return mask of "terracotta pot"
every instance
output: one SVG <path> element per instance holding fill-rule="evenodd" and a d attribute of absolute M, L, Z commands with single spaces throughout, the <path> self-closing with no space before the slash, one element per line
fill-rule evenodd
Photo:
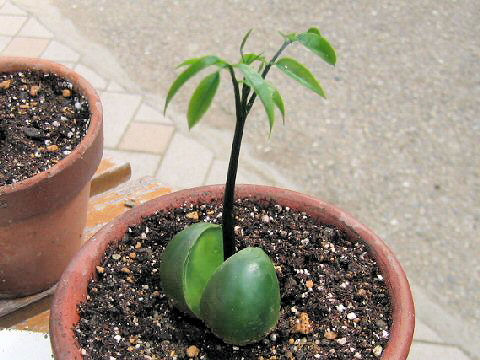
<path fill-rule="evenodd" d="M 87 98 L 91 113 L 91 122 L 85 137 L 72 153 L 48 170 L 18 183 L 0 187 L 0 298 L 9 298 L 29 295 L 49 288 L 57 282 L 68 263 L 81 246 L 82 231 L 86 222 L 86 211 L 91 179 L 102 157 L 103 140 L 102 127 L 102 109 L 99 97 L 88 82 L 72 70 L 47 60 L 7 57 L 0 57 L 0 73 L 31 69 L 55 74 L 72 82 L 73 86 Z"/>
<path fill-rule="evenodd" d="M 224 185 L 214 185 L 185 190 L 162 196 L 126 212 L 104 227 L 87 242 L 70 263 L 60 280 L 55 293 L 50 315 L 50 337 L 54 355 L 56 360 L 67 360 L 82 359 L 73 330 L 74 326 L 79 320 L 77 305 L 86 299 L 88 282 L 96 276 L 95 266 L 100 264 L 105 250 L 109 244 L 118 242 L 129 227 L 140 223 L 142 218 L 154 214 L 156 211 L 181 207 L 185 203 L 202 204 L 213 200 L 222 201 Z M 343 211 L 320 200 L 295 192 L 266 186 L 246 185 L 237 185 L 236 196 L 240 198 L 272 199 L 283 206 L 287 206 L 298 211 L 304 211 L 322 223 L 335 226 L 344 231 L 350 236 L 360 236 L 368 245 L 372 254 L 376 259 L 389 289 L 393 307 L 393 324 L 390 334 L 390 340 L 381 359 L 392 359 L 397 360 L 406 359 L 412 342 L 415 321 L 413 300 L 408 281 L 400 264 L 386 244 L 370 230 Z"/>

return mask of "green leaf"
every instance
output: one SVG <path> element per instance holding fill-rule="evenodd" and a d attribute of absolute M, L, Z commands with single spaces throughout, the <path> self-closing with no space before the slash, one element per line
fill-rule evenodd
<path fill-rule="evenodd" d="M 242 63 L 249 65 L 258 60 L 259 61 L 265 62 L 265 57 L 260 54 L 248 53 L 249 54 L 244 54 L 242 59 Z"/>
<path fill-rule="evenodd" d="M 220 337 L 227 343 L 242 345 L 258 341 L 271 331 L 276 325 L 279 318 L 280 304 L 280 290 L 273 263 L 261 248 L 246 248 L 229 257 L 215 272 L 206 285 L 200 304 L 201 318 L 216 336 Z"/>
<path fill-rule="evenodd" d="M 275 121 L 275 114 L 274 110 L 275 104 L 272 98 L 273 94 L 272 88 L 261 76 L 261 75 L 249 66 L 245 64 L 239 64 L 235 66 L 240 69 L 244 76 L 247 84 L 252 87 L 262 102 L 268 117 L 271 131 Z"/>
<path fill-rule="evenodd" d="M 321 34 L 318 28 L 314 27 L 310 27 L 308 30 L 308 33 L 313 33 L 318 35 L 321 36 Z"/>
<path fill-rule="evenodd" d="M 191 65 L 198 61 L 201 58 L 193 58 L 185 60 L 180 64 L 176 66 L 178 67 L 175 68 L 179 68 L 183 66 L 190 65 Z"/>
<path fill-rule="evenodd" d="M 275 65 L 286 74 L 299 82 L 306 87 L 323 97 L 326 97 L 324 92 L 318 81 L 308 69 L 303 65 L 294 59 L 285 57 L 276 62 Z"/>
<path fill-rule="evenodd" d="M 292 43 L 298 40 L 298 35 L 295 33 L 283 34 L 285 33 L 279 32 L 282 37 L 286 40 Z"/>
<path fill-rule="evenodd" d="M 335 66 L 336 60 L 336 56 L 335 51 L 333 48 L 325 38 L 318 34 L 309 30 L 309 32 L 303 33 L 298 35 L 298 40 L 306 47 L 319 56 L 328 63 Z"/>
<path fill-rule="evenodd" d="M 280 111 L 282 115 L 282 118 L 284 124 L 285 122 L 285 109 L 284 105 L 283 100 L 280 93 L 279 94 L 278 90 L 274 89 L 273 93 L 272 98 L 275 104 Z"/>
<path fill-rule="evenodd" d="M 222 231 L 219 225 L 200 222 L 189 226 L 177 234 L 169 243 L 162 256 L 159 272 L 163 289 L 168 296 L 173 299 L 178 309 L 185 312 L 191 312 L 198 316 L 200 300 L 203 290 L 211 276 L 218 267 L 223 261 L 223 250 Z"/>
<path fill-rule="evenodd" d="M 214 96 L 215 96 L 218 86 L 220 82 L 220 74 L 218 70 L 203 79 L 199 84 L 192 96 L 190 100 L 189 105 L 187 116 L 188 121 L 189 129 L 196 125 L 201 118 L 210 106 Z"/>
<path fill-rule="evenodd" d="M 253 28 L 251 28 L 244 36 L 241 43 L 240 49 L 240 53 L 242 56 L 243 58 L 243 49 L 246 42 L 250 35 L 253 30 Z"/>
<path fill-rule="evenodd" d="M 164 114 L 166 111 L 169 103 L 178 90 L 183 86 L 185 82 L 195 75 L 200 71 L 209 66 L 216 64 L 222 65 L 226 63 L 216 56 L 206 56 L 196 59 L 191 59 L 187 61 L 190 66 L 180 74 L 177 78 L 172 84 L 168 92 L 167 97 L 164 108 Z"/>

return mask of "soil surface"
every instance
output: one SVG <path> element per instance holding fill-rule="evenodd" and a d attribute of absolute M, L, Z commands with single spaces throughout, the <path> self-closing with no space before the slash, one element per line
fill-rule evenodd
<path fill-rule="evenodd" d="M 87 101 L 73 86 L 71 82 L 52 74 L 35 71 L 24 71 L 26 72 L 0 73 L 0 186 L 11 184 L 24 180 L 48 169 L 67 156 L 81 141 L 85 135 L 90 122 L 90 113 Z"/>
<path fill-rule="evenodd" d="M 80 320 L 75 329 L 84 359 L 181 359 L 190 358 L 208 359 L 379 359 L 386 345 L 392 321 L 390 301 L 386 285 L 373 258 L 368 254 L 366 245 L 359 239 L 350 239 L 336 229 L 317 224 L 307 215 L 270 202 L 255 202 L 241 199 L 235 206 L 237 225 L 235 229 L 239 249 L 249 246 L 262 247 L 274 262 L 280 284 L 281 300 L 281 313 L 276 329 L 263 340 L 257 343 L 240 347 L 225 344 L 206 329 L 202 322 L 176 310 L 162 292 L 158 271 L 163 251 L 171 238 L 189 224 L 199 221 L 221 223 L 221 206 L 214 204 L 195 206 L 186 204 L 182 209 L 157 213 L 129 230 L 119 244 L 108 248 L 101 264 L 97 267 L 98 279 L 90 280 L 87 301 L 79 306 Z"/>

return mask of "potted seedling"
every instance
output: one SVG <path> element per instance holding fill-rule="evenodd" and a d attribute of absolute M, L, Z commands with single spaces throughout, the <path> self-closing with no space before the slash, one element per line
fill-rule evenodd
<path fill-rule="evenodd" d="M 189 127 L 195 126 L 208 109 L 219 85 L 221 73 L 226 71 L 233 85 L 236 110 L 236 124 L 226 186 L 208 186 L 176 192 L 151 201 L 129 211 L 98 232 L 82 249 L 68 267 L 59 283 L 52 307 L 50 325 L 52 346 L 57 359 L 137 358 L 264 359 L 307 359 L 320 358 L 343 359 L 406 359 L 413 335 L 414 319 L 413 303 L 408 283 L 400 265 L 386 245 L 373 233 L 340 209 L 306 195 L 265 186 L 235 185 L 239 153 L 245 122 L 257 96 L 264 106 L 271 130 L 274 124 L 276 108 L 285 117 L 283 100 L 278 90 L 264 78 L 274 67 L 321 96 L 326 96 L 318 81 L 306 67 L 292 57 L 281 57 L 283 51 L 293 43 L 299 43 L 331 65 L 336 63 L 335 51 L 316 27 L 305 32 L 283 35 L 283 44 L 269 61 L 263 55 L 243 52 L 250 30 L 241 41 L 239 62 L 232 63 L 213 55 L 187 60 L 181 64 L 184 69 L 169 89 L 164 109 L 185 82 L 204 69 L 211 67 L 214 71 L 202 79 L 191 97 L 187 115 Z"/>
<path fill-rule="evenodd" d="M 81 245 L 82 230 L 86 222 L 86 211 L 91 179 L 102 157 L 102 111 L 100 101 L 92 86 L 75 72 L 61 65 L 46 60 L 10 57 L 0 57 L 0 299 L 29 295 L 47 289 L 56 283 L 71 258 Z"/>

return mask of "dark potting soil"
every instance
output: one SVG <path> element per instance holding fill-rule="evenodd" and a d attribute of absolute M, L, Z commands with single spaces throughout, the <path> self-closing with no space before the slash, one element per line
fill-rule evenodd
<path fill-rule="evenodd" d="M 182 313 L 175 309 L 162 291 L 158 270 L 163 252 L 170 239 L 187 225 L 197 221 L 221 223 L 221 206 L 214 204 L 195 206 L 185 204 L 183 208 L 157 214 L 143 220 L 140 225 L 130 228 L 118 245 L 109 247 L 101 263 L 97 268 L 98 278 L 89 283 L 87 301 L 79 306 L 80 321 L 74 329 L 85 359 L 185 359 L 191 356 L 200 359 L 379 359 L 388 341 L 391 322 L 391 307 L 386 285 L 373 258 L 368 254 L 366 245 L 359 239 L 350 239 L 336 229 L 317 224 L 306 213 L 298 213 L 268 201 L 259 202 L 246 199 L 235 204 L 237 244 L 239 249 L 250 246 L 263 248 L 275 264 L 281 292 L 281 315 L 276 328 L 266 338 L 255 344 L 239 347 L 226 344 L 214 336 L 200 321 Z"/>
<path fill-rule="evenodd" d="M 0 186 L 11 184 L 24 180 L 50 168 L 73 151 L 85 135 L 90 122 L 90 113 L 88 104 L 84 96 L 75 89 L 70 81 L 61 78 L 56 75 L 35 71 L 22 71 L 24 72 L 0 73 Z"/>

